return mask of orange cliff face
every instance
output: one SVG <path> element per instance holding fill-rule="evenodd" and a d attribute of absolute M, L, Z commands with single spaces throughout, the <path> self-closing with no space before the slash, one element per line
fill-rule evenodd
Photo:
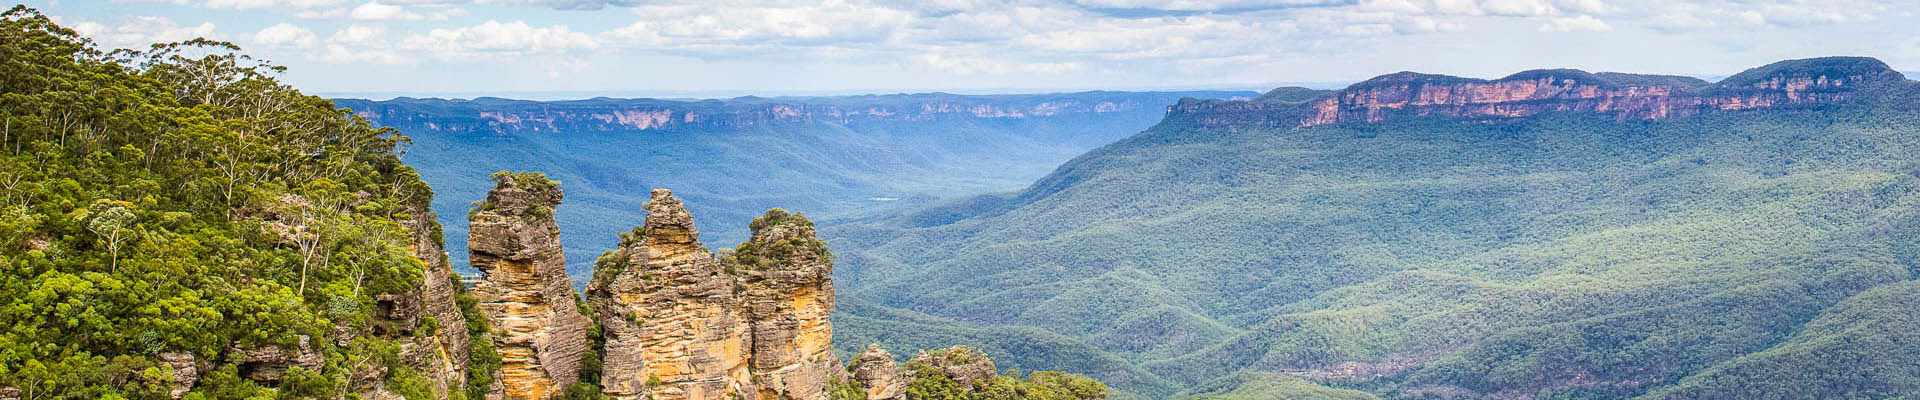
<path fill-rule="evenodd" d="M 613 399 L 694 400 L 721 399 L 810 400 L 825 398 L 830 381 L 842 379 L 841 368 L 831 349 L 832 327 L 828 318 L 836 303 L 831 280 L 832 258 L 805 217 L 775 209 L 752 223 L 753 237 L 724 258 L 717 258 L 700 243 L 691 215 L 671 192 L 657 188 L 647 204 L 647 220 L 630 235 L 623 235 L 619 248 L 598 260 L 586 300 L 599 314 L 604 336 L 601 386 L 605 395 Z"/>
<path fill-rule="evenodd" d="M 587 345 L 586 329 L 590 323 L 577 309 L 558 239 L 559 230 L 552 213 L 562 198 L 561 191 L 543 176 L 514 174 L 497 176 L 497 187 L 490 192 L 484 205 L 472 216 L 469 244 L 472 266 L 485 274 L 485 279 L 472 289 L 481 312 L 485 314 L 494 330 L 492 337 L 502 360 L 496 387 L 501 398 L 541 400 L 557 397 L 576 380 Z"/>
<path fill-rule="evenodd" d="M 1878 60 L 1862 58 L 1824 58 L 1786 61 L 1753 69 L 1713 84 L 1687 77 L 1608 73 L 1594 74 L 1576 70 L 1540 70 L 1521 72 L 1495 81 L 1404 72 L 1377 77 L 1302 103 L 1247 101 L 1185 101 L 1169 108 L 1169 117 L 1184 117 L 1203 127 L 1233 130 L 1302 128 L 1350 122 L 1369 123 L 1398 118 L 1433 116 L 1475 120 L 1502 120 L 1559 112 L 1604 114 L 1619 120 L 1658 120 L 1718 111 L 1828 104 L 1848 100 L 1860 89 L 1892 82 L 1909 82 Z"/>

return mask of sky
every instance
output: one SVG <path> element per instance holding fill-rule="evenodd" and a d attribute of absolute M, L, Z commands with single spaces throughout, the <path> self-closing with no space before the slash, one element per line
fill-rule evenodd
<path fill-rule="evenodd" d="M 713 97 L 946 91 L 964 93 L 1169 89 L 1262 89 L 1285 85 L 1331 87 L 1401 70 L 1490 78 L 1537 67 L 1721 77 L 1777 60 L 1834 55 L 1873 56 L 1905 71 L 1920 71 L 1920 0 L 1882 1 L 1838 0 L 1075 0 L 990 1 L 740 0 L 30 0 L 25 2 L 107 47 L 145 47 L 148 43 L 204 37 L 236 43 L 253 55 L 287 67 L 284 80 L 311 94 L 381 98 L 395 96 L 566 98 L 594 97 Z"/>

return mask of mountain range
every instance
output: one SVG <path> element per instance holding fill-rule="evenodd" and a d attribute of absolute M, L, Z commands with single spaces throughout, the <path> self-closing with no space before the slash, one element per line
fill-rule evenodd
<path fill-rule="evenodd" d="M 460 100 L 403 98 L 381 101 L 338 99 L 334 102 L 379 125 L 394 127 L 412 138 L 404 157 L 438 193 L 434 206 L 452 238 L 464 235 L 463 209 L 493 186 L 487 176 L 501 170 L 539 170 L 564 183 L 570 204 L 560 210 L 560 226 L 570 233 L 563 244 L 580 254 L 568 269 L 580 279 L 590 272 L 591 253 L 613 247 L 607 240 L 642 218 L 647 188 L 673 188 L 697 215 L 723 220 L 747 220 L 774 206 L 804 211 L 819 221 L 872 216 L 882 209 L 908 209 L 941 199 L 1014 190 L 1075 155 L 1151 126 L 1178 99 L 1253 97 L 1257 92 L 1094 92 L 1033 95 L 958 95 L 941 93 L 831 97 L 738 98 L 725 100 L 597 99 L 547 102 L 483 98 Z M 713 226 L 704 231 L 718 243 L 738 243 L 747 237 L 742 226 Z M 456 241 L 449 249 L 457 254 L 465 250 Z M 455 260 L 456 269 L 467 271 L 463 260 Z"/>
<path fill-rule="evenodd" d="M 1037 330 L 1027 349 L 1011 351 L 1011 361 L 1081 372 L 1146 398 L 1218 393 L 1260 399 L 1329 392 L 1356 396 L 1472 398 L 1875 398 L 1920 392 L 1920 348 L 1910 332 L 1918 327 L 1906 299 L 1916 294 L 1920 168 L 1909 155 L 1920 142 L 1920 86 L 1876 59 L 1840 57 L 1782 61 L 1711 82 L 1685 77 L 1536 69 L 1493 80 L 1398 72 L 1333 91 L 1281 88 L 1254 99 L 1181 101 L 1153 128 L 1075 158 L 1021 191 L 958 200 L 910 213 L 822 228 L 843 259 L 838 276 L 848 321 L 867 321 L 887 329 L 844 334 L 898 348 Z"/>

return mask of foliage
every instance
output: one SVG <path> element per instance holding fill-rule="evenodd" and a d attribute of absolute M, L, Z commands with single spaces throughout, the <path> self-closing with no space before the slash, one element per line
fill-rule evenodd
<path fill-rule="evenodd" d="M 964 378 L 953 375 L 954 366 L 985 366 L 990 375 L 993 363 L 984 353 L 967 345 L 944 349 L 928 350 L 925 358 L 917 357 L 904 366 L 910 375 L 906 390 L 907 399 L 995 400 L 1084 400 L 1107 399 L 1108 393 L 1105 385 L 1081 375 L 1052 371 L 1038 371 L 1021 378 L 1017 371 L 1010 370 L 1004 375 L 987 376 L 968 385 Z"/>
<path fill-rule="evenodd" d="M 866 388 L 861 385 L 858 381 L 849 380 L 831 379 L 829 382 L 828 395 L 828 399 L 833 400 L 867 400 Z"/>
<path fill-rule="evenodd" d="M 761 217 L 754 219 L 750 224 L 753 240 L 742 242 L 730 252 L 722 254 L 722 263 L 731 271 L 791 268 L 796 260 L 820 260 L 824 262 L 832 258 L 826 242 L 815 237 L 814 224 L 804 214 L 787 212 L 779 208 L 772 208 Z M 775 227 L 792 232 L 779 238 L 766 236 L 762 232 Z"/>
<path fill-rule="evenodd" d="M 1053 338 L 997 352 L 1001 361 L 1090 374 L 1122 390 L 1156 398 L 1241 372 L 1302 374 L 1384 396 L 1428 394 L 1437 387 L 1488 395 L 1618 398 L 1658 393 L 1739 393 L 1740 378 L 1781 379 L 1811 388 L 1800 397 L 1869 398 L 1894 391 L 1888 383 L 1848 392 L 1842 383 L 1907 379 L 1903 369 L 1868 367 L 1914 361 L 1911 344 L 1877 332 L 1858 335 L 1861 355 L 1831 368 L 1888 372 L 1877 379 L 1806 373 L 1810 350 L 1779 351 L 1846 300 L 1873 289 L 1915 279 L 1920 262 L 1920 167 L 1907 155 L 1920 146 L 1920 90 L 1911 80 L 1864 86 L 1836 104 L 1708 113 L 1656 121 L 1624 121 L 1594 114 L 1555 113 L 1495 122 L 1413 117 L 1293 130 L 1209 130 L 1181 117 L 1075 159 L 1023 191 L 954 203 L 922 213 L 821 226 L 835 247 L 842 308 L 835 334 L 898 349 L 927 348 L 1032 328 Z M 1872 66 L 1831 60 L 1788 64 L 1780 68 L 1819 72 Z M 1840 320 L 1863 323 L 1898 319 L 1857 311 Z"/>
<path fill-rule="evenodd" d="M 0 387 L 19 388 L 25 398 L 149 398 L 165 396 L 173 370 L 156 359 L 162 353 L 185 354 L 212 364 L 189 398 L 260 398 L 277 389 L 280 395 L 338 397 L 348 392 L 360 360 L 377 360 L 389 367 L 390 380 L 412 389 L 420 374 L 391 357 L 397 338 L 363 337 L 344 347 L 326 338 L 337 328 L 366 332 L 375 321 L 375 296 L 407 292 L 420 285 L 422 263 L 408 252 L 411 234 L 397 222 L 426 207 L 433 193 L 397 155 L 408 139 L 276 81 L 280 68 L 246 56 L 231 44 L 202 40 L 156 45 L 148 49 L 103 51 L 35 10 L 17 6 L 0 17 L 0 187 L 0 335 Z M 252 382 L 227 354 L 232 347 L 294 347 L 300 337 L 309 338 L 328 361 L 315 371 L 296 368 L 278 383 Z"/>
<path fill-rule="evenodd" d="M 748 221 L 775 206 L 806 210 L 817 221 L 866 216 L 885 209 L 916 207 L 933 199 L 1015 189 L 1080 153 L 1150 127 L 1164 115 L 1164 107 L 1185 96 L 1208 98 L 1253 97 L 1254 92 L 1202 91 L 1194 92 L 1105 92 L 984 96 L 933 94 L 684 101 L 641 99 L 601 99 L 541 102 L 488 98 L 457 100 L 403 98 L 383 101 L 336 99 L 337 104 L 373 115 L 376 123 L 404 130 L 414 141 L 405 157 L 438 192 L 436 209 L 465 210 L 495 185 L 486 175 L 503 170 L 538 170 L 567 183 L 568 206 L 555 209 L 565 249 L 574 254 L 598 254 L 611 238 L 644 219 L 647 188 L 672 188 L 699 221 Z M 686 112 L 719 121 L 753 107 L 783 104 L 810 110 L 831 106 L 849 110 L 919 110 L 922 104 L 946 104 L 1003 109 L 1029 109 L 1045 104 L 1112 104 L 1123 108 L 1109 112 L 1020 117 L 959 117 L 927 119 L 839 121 L 822 117 L 791 123 L 732 126 L 696 125 L 667 131 L 642 130 L 593 118 L 614 109 L 672 110 L 676 119 Z M 700 226 L 701 239 L 707 243 L 740 243 L 750 237 L 747 225 L 726 223 Z M 553 124 L 501 124 L 484 116 L 490 113 L 506 115 L 553 115 Z M 590 281 L 591 257 L 569 257 L 573 281 L 583 286 Z M 468 225 L 457 212 L 440 216 L 451 238 L 464 238 Z M 466 254 L 464 240 L 446 243 L 452 254 Z M 456 268 L 465 270 L 465 259 L 455 259 Z"/>
<path fill-rule="evenodd" d="M 1298 377 L 1269 373 L 1239 373 L 1188 390 L 1191 394 L 1177 395 L 1174 399 L 1189 400 L 1234 400 L 1289 399 L 1353 400 L 1375 400 L 1380 398 L 1364 391 L 1348 389 L 1339 389 L 1321 385 Z"/>

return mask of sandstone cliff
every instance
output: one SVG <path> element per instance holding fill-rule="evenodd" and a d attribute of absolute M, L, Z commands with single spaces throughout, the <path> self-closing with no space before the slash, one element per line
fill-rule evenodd
<path fill-rule="evenodd" d="M 937 93 L 869 96 L 801 98 L 767 98 L 745 97 L 722 100 L 682 101 L 677 100 L 600 98 L 584 100 L 541 102 L 488 98 L 466 100 L 413 99 L 405 98 L 378 102 L 348 99 L 338 100 L 341 105 L 383 125 L 414 126 L 433 131 L 458 132 L 523 131 L 541 132 L 690 131 L 784 125 L 813 122 L 838 123 L 885 123 L 960 118 L 1005 119 L 1048 118 L 1131 112 L 1159 107 L 1183 94 L 1225 98 L 1239 93 L 1202 91 L 1159 95 L 1116 92 L 1097 92 L 1035 95 L 966 96 Z"/>
<path fill-rule="evenodd" d="M 384 318 L 402 322 L 406 326 L 420 328 L 427 327 L 424 318 L 432 318 L 431 331 L 412 335 L 412 341 L 403 344 L 402 358 L 433 380 L 439 388 L 449 387 L 449 383 L 464 382 L 470 356 L 469 339 L 465 319 L 455 302 L 457 280 L 441 242 L 440 232 L 430 212 L 422 206 L 409 212 L 414 218 L 407 221 L 407 228 L 410 234 L 412 254 L 424 263 L 424 277 L 420 287 L 396 299 L 380 299 L 378 305 Z"/>
<path fill-rule="evenodd" d="M 599 259 L 588 292 L 589 302 L 600 316 L 604 338 L 602 391 L 615 399 L 715 399 L 750 394 L 748 323 L 735 296 L 735 277 L 725 272 L 719 262 L 698 240 L 698 233 L 687 210 L 667 190 L 655 190 L 646 206 L 648 213 L 645 224 L 621 238 L 620 248 Z"/>
<path fill-rule="evenodd" d="M 1437 116 L 1473 120 L 1496 120 L 1559 112 L 1594 113 L 1622 120 L 1659 120 L 1709 112 L 1778 107 L 1814 106 L 1849 100 L 1865 89 L 1894 82 L 1905 82 L 1904 77 L 1876 59 L 1835 57 L 1785 61 L 1753 69 L 1712 84 L 1689 77 L 1586 72 L 1575 70 L 1538 70 L 1522 72 L 1498 79 L 1486 80 L 1406 72 L 1384 75 L 1305 101 L 1278 101 L 1267 99 L 1220 101 L 1184 101 L 1169 108 L 1169 119 L 1190 121 L 1202 127 L 1232 130 L 1301 128 L 1351 122 L 1379 122 L 1394 118 Z"/>
<path fill-rule="evenodd" d="M 823 399 L 839 365 L 831 350 L 832 327 L 827 317 L 834 305 L 830 256 L 805 217 L 775 209 L 753 223 L 753 238 L 724 260 L 718 259 L 701 244 L 690 214 L 668 190 L 654 190 L 645 223 L 621 239 L 620 246 L 597 261 L 594 279 L 588 290 L 589 301 L 600 316 L 605 338 L 602 385 L 604 393 L 619 399 Z"/>
<path fill-rule="evenodd" d="M 877 344 L 870 346 L 849 363 L 851 378 L 863 387 L 868 400 L 898 400 L 904 398 L 907 378 L 895 362 L 893 355 Z"/>
<path fill-rule="evenodd" d="M 472 211 L 469 244 L 472 265 L 486 276 L 472 291 L 494 330 L 493 338 L 502 360 L 499 384 L 506 399 L 546 399 L 556 397 L 576 380 L 587 343 L 585 331 L 589 323 L 578 311 L 558 239 L 559 229 L 553 218 L 553 211 L 563 196 L 556 184 L 536 173 L 496 173 L 496 188 Z"/>
<path fill-rule="evenodd" d="M 831 348 L 832 327 L 827 318 L 834 308 L 835 296 L 831 279 L 832 261 L 825 242 L 817 239 L 813 224 L 803 216 L 773 209 L 751 223 L 752 237 L 723 260 L 729 271 L 739 274 L 744 295 L 741 301 L 752 327 L 752 364 L 761 399 L 808 399 L 826 391 L 831 372 L 840 366 Z"/>

